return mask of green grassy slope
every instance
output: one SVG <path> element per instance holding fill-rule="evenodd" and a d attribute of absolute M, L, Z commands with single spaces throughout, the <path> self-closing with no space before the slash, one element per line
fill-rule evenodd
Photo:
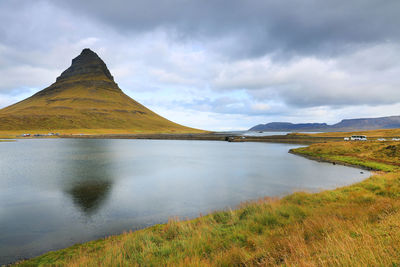
<path fill-rule="evenodd" d="M 158 225 L 142 230 L 78 245 L 65 249 L 48 253 L 36 258 L 20 263 L 20 266 L 185 266 L 400 266 L 400 173 L 397 168 L 400 159 L 397 155 L 400 144 L 387 144 L 375 142 L 369 144 L 358 142 L 317 144 L 294 151 L 305 155 L 316 154 L 322 158 L 329 156 L 340 156 L 344 153 L 356 153 L 361 165 L 365 162 L 382 162 L 393 167 L 389 172 L 380 172 L 360 183 L 345 187 L 313 194 L 307 193 L 295 193 L 281 199 L 267 199 L 245 204 L 237 209 L 218 212 L 189 221 L 180 222 L 172 219 L 168 224 Z"/>

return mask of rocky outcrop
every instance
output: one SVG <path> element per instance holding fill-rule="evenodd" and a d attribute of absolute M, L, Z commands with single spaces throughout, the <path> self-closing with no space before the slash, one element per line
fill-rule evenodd
<path fill-rule="evenodd" d="M 92 92 L 97 92 L 100 90 L 110 90 L 122 92 L 117 83 L 115 83 L 114 79 L 103 60 L 94 52 L 88 48 L 82 50 L 81 54 L 72 60 L 71 66 L 67 69 L 57 78 L 55 83 L 35 94 L 35 96 L 47 96 L 56 94 L 74 87 L 89 88 L 97 88 Z"/>
<path fill-rule="evenodd" d="M 103 76 L 112 81 L 114 81 L 114 79 L 103 60 L 94 52 L 87 48 L 82 50 L 81 54 L 72 60 L 71 66 L 67 69 L 57 78 L 57 82 L 68 80 L 72 77 L 75 79 L 90 79 L 93 77 Z"/>

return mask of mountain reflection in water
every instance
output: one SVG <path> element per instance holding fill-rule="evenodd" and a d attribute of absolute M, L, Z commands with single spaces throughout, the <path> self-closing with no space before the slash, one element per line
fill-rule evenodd
<path fill-rule="evenodd" d="M 109 153 L 107 144 L 102 142 L 72 142 L 74 153 L 65 163 L 68 167 L 69 173 L 64 173 L 65 178 L 64 185 L 64 191 L 72 200 L 75 206 L 79 208 L 84 214 L 89 216 L 94 214 L 105 204 L 114 183 L 114 178 L 112 174 L 112 165 L 113 163 Z"/>
<path fill-rule="evenodd" d="M 111 187 L 112 183 L 109 181 L 86 181 L 77 184 L 66 192 L 72 196 L 74 204 L 80 208 L 85 214 L 90 215 L 94 213 L 100 207 L 107 197 Z"/>

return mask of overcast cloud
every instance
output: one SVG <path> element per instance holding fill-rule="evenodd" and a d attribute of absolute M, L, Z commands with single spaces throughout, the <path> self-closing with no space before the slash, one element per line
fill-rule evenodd
<path fill-rule="evenodd" d="M 190 126 L 212 130 L 245 129 L 257 124 L 277 121 L 333 123 L 346 118 L 400 115 L 400 44 L 400 2 L 396 0 L 382 1 L 375 0 L 331 1 L 303 0 L 280 1 L 252 0 L 207 0 L 197 1 L 179 0 L 115 1 L 91 0 L 81 1 L 41 0 L 37 1 L 19 0 L 1 0 L 0 8 L 0 108 L 20 100 L 53 83 L 56 78 L 85 47 L 91 48 L 103 58 L 119 85 L 128 95 L 169 119 Z"/>

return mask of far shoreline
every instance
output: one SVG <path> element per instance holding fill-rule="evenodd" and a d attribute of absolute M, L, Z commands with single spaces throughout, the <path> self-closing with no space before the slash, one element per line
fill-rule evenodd
<path fill-rule="evenodd" d="M 247 142 L 262 142 L 277 143 L 300 144 L 304 144 L 304 145 L 316 143 L 338 141 L 342 141 L 343 139 L 339 137 L 320 137 L 303 134 L 294 134 L 290 133 L 285 135 L 252 136 L 249 135 L 233 134 L 221 132 L 213 132 L 209 133 L 162 133 L 148 134 L 144 133 L 138 134 L 61 134 L 57 136 L 48 136 L 44 135 L 42 136 L 16 137 L 17 140 L 32 139 L 52 139 L 57 138 L 64 139 L 62 138 L 71 139 L 129 139 L 152 140 L 186 140 L 209 141 Z"/>
<path fill-rule="evenodd" d="M 242 132 L 215 132 L 211 131 L 197 132 L 167 132 L 163 133 L 157 132 L 137 132 L 129 130 L 127 131 L 119 129 L 67 129 L 65 130 L 34 130 L 0 131 L 0 139 L 4 140 L 11 139 L 17 140 L 24 139 L 64 138 L 85 139 L 136 139 L 159 140 L 194 140 L 217 141 L 242 142 L 267 142 L 278 143 L 301 144 L 307 145 L 317 143 L 322 143 L 339 141 L 343 141 L 344 137 L 348 137 L 352 135 L 366 135 L 369 141 L 376 141 L 380 138 L 386 138 L 388 142 L 393 138 L 400 138 L 400 129 L 384 129 L 347 132 L 298 133 L 294 132 L 283 134 L 279 132 L 275 134 L 260 136 L 262 135 L 248 135 Z M 30 132 L 29 136 L 24 137 L 22 136 Z"/>

